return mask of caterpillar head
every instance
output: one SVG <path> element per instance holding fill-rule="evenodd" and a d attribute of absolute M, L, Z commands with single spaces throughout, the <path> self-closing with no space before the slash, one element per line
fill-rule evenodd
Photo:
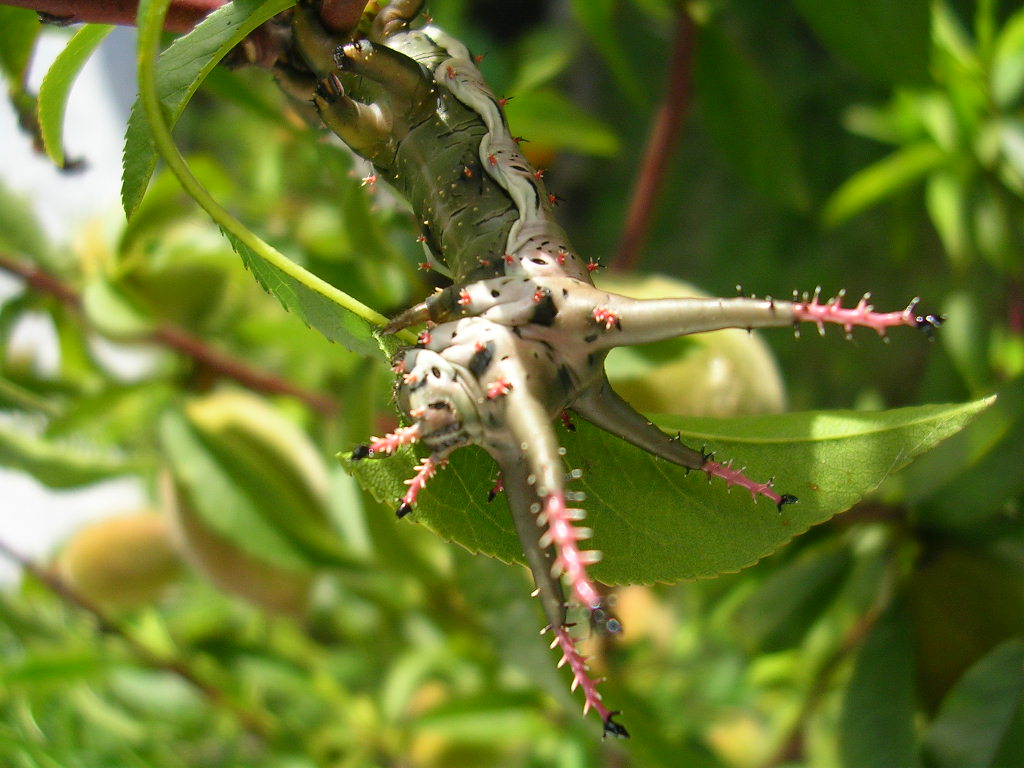
<path fill-rule="evenodd" d="M 419 441 L 436 453 L 446 453 L 455 448 L 473 442 L 479 431 L 479 418 L 476 406 L 478 395 L 473 391 L 475 380 L 469 372 L 431 349 L 408 349 L 401 357 L 399 367 L 401 373 L 396 390 L 396 399 L 403 414 L 416 426 Z"/>

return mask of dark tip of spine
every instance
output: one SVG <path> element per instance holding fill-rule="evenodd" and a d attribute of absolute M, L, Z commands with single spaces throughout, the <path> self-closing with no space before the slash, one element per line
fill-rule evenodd
<path fill-rule="evenodd" d="M 915 326 L 926 334 L 929 338 L 933 338 L 935 329 L 939 328 L 947 319 L 945 315 L 930 315 L 919 316 L 915 318 Z"/>
<path fill-rule="evenodd" d="M 630 737 L 626 728 L 622 725 L 614 721 L 614 717 L 621 712 L 612 710 L 604 721 L 604 728 L 602 738 L 606 737 L 609 735 L 625 739 Z"/>
<path fill-rule="evenodd" d="M 780 500 L 777 505 L 778 510 L 781 512 L 784 505 L 791 504 L 795 504 L 799 501 L 797 497 L 793 495 L 789 494 L 783 494 L 780 498 Z"/>
<path fill-rule="evenodd" d="M 412 507 L 410 504 L 403 502 L 396 511 L 396 517 L 400 519 L 412 512 Z"/>
<path fill-rule="evenodd" d="M 352 450 L 351 457 L 352 460 L 359 460 L 367 458 L 372 454 L 368 445 L 358 445 Z"/>

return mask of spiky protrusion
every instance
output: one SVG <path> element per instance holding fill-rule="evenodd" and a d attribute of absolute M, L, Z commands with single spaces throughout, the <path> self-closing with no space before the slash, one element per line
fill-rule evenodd
<path fill-rule="evenodd" d="M 578 602 L 592 612 L 603 606 L 603 599 L 587 572 L 587 567 L 601 560 L 600 552 L 593 550 L 580 550 L 577 543 L 591 537 L 592 531 L 588 528 L 573 525 L 573 521 L 583 519 L 584 510 L 567 508 L 563 493 L 556 493 L 549 496 L 542 512 L 538 517 L 538 525 L 546 526 L 546 530 L 539 541 L 542 547 L 554 546 L 556 554 L 552 570 L 554 575 L 564 574 L 568 579 L 573 595 Z"/>
<path fill-rule="evenodd" d="M 447 459 L 436 460 L 431 457 L 425 457 L 416 467 L 416 475 L 403 482 L 410 487 L 403 497 L 396 513 L 399 519 L 410 513 L 419 493 L 434 476 L 438 470 L 444 468 L 447 464 Z"/>
<path fill-rule="evenodd" d="M 568 625 L 563 624 L 553 630 L 555 637 L 551 644 L 552 648 L 559 647 L 562 653 L 558 667 L 568 665 L 574 677 L 570 688 L 574 691 L 578 688 L 582 689 L 585 697 L 583 711 L 586 715 L 592 707 L 601 718 L 604 726 L 603 736 L 611 735 L 620 738 L 629 738 L 629 734 L 625 727 L 615 721 L 614 717 L 620 712 L 610 710 L 603 704 L 601 695 L 597 690 L 597 686 L 601 681 L 590 677 L 585 657 L 580 654 L 570 633 Z"/>
<path fill-rule="evenodd" d="M 842 301 L 845 296 L 845 291 L 841 290 L 832 298 L 823 303 L 820 302 L 821 290 L 819 286 L 812 295 L 805 294 L 799 299 L 794 293 L 793 314 L 796 321 L 811 322 L 816 323 L 820 335 L 825 334 L 825 323 L 834 323 L 842 326 L 847 336 L 851 336 L 854 326 L 873 328 L 880 336 L 885 337 L 888 328 L 902 326 L 918 328 L 929 332 L 942 324 L 944 318 L 938 314 L 916 315 L 916 308 L 920 301 L 920 297 L 915 297 L 902 312 L 877 313 L 869 302 L 871 294 L 866 292 L 853 308 L 842 308 Z"/>
<path fill-rule="evenodd" d="M 383 437 L 375 437 L 371 438 L 370 444 L 357 446 L 352 452 L 352 460 L 359 460 L 381 454 L 388 456 L 403 445 L 413 444 L 421 438 L 421 430 L 418 423 L 408 427 L 397 428 L 394 433 L 388 433 Z"/>
<path fill-rule="evenodd" d="M 737 486 L 744 488 L 749 491 L 755 504 L 759 495 L 770 499 L 780 511 L 784 505 L 797 503 L 797 498 L 789 494 L 779 494 L 773 490 L 773 479 L 763 483 L 757 483 L 744 474 L 745 468 L 733 469 L 733 460 L 721 463 L 708 459 L 701 468 L 709 477 L 717 477 L 725 480 L 727 489 Z"/>

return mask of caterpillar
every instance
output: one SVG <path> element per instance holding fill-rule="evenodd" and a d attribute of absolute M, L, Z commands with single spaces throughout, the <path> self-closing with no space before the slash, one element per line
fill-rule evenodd
<path fill-rule="evenodd" d="M 823 303 L 819 293 L 794 295 L 790 301 L 751 297 L 636 300 L 598 289 L 590 278 L 596 262 L 581 259 L 555 220 L 541 173 L 530 166 L 510 132 L 500 102 L 489 89 L 467 48 L 429 21 L 417 23 L 423 0 L 395 0 L 376 13 L 367 32 L 325 30 L 312 3 L 300 5 L 293 14 L 294 61 L 277 71 L 284 88 L 311 101 L 325 126 L 373 166 L 372 178 L 388 181 L 409 202 L 420 225 L 428 263 L 450 275 L 451 283 L 393 318 L 386 332 L 422 325 L 418 343 L 395 356 L 396 400 L 406 425 L 353 449 L 353 459 L 385 457 L 414 442 L 428 449 L 397 508 L 399 518 L 411 512 L 420 491 L 459 447 L 481 445 L 494 459 L 553 640 L 584 697 L 584 714 L 593 709 L 602 720 L 604 734 L 627 738 L 628 732 L 604 702 L 568 627 L 566 594 L 588 612 L 593 629 L 610 634 L 622 630 L 587 571 L 601 554 L 583 547 L 591 532 L 578 524 L 585 512 L 572 506 L 553 420 L 570 411 L 655 456 L 747 490 L 754 501 L 764 497 L 781 509 L 797 497 L 776 491 L 771 480 L 760 482 L 659 430 L 614 392 L 603 370 L 610 349 L 725 328 L 760 328 L 835 323 L 849 334 L 856 325 L 872 328 L 883 336 L 890 327 L 907 326 L 930 332 L 943 318 L 918 312 L 916 298 L 903 311 L 877 313 L 864 296 L 854 307 L 843 307 L 841 294 Z"/>

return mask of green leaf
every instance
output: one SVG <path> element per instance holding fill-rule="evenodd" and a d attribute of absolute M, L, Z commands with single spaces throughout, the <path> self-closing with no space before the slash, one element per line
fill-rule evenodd
<path fill-rule="evenodd" d="M 644 105 L 646 88 L 637 76 L 635 69 L 627 53 L 628 48 L 616 33 L 618 26 L 615 19 L 616 0 L 572 0 L 573 13 L 604 60 L 617 84 L 633 106 L 638 107 Z"/>
<path fill-rule="evenodd" d="M 63 130 L 66 105 L 71 88 L 82 68 L 102 41 L 113 28 L 113 25 L 86 24 L 75 34 L 54 61 L 43 80 L 38 93 L 37 112 L 46 153 L 57 167 L 63 167 L 65 163 L 63 144 Z"/>
<path fill-rule="evenodd" d="M 914 686 L 913 625 L 903 603 L 899 601 L 889 607 L 870 630 L 857 656 L 850 682 L 845 693 L 839 731 L 839 745 L 841 764 L 846 768 L 912 768 L 918 764 L 914 736 L 914 720 L 915 711 Z"/>
<path fill-rule="evenodd" d="M 946 160 L 946 154 L 934 143 L 927 141 L 906 146 L 860 171 L 841 185 L 825 203 L 822 214 L 825 225 L 836 226 L 850 219 L 864 210 L 890 197 L 919 180 Z"/>
<path fill-rule="evenodd" d="M 278 263 L 274 263 L 258 254 L 227 230 L 223 230 L 232 247 L 262 287 L 278 299 L 284 308 L 296 314 L 304 323 L 320 332 L 331 341 L 337 342 L 354 352 L 367 356 L 381 356 L 389 360 L 399 346 L 397 338 L 378 335 L 378 327 L 366 319 L 342 306 L 333 296 L 337 294 L 350 301 L 346 295 L 284 258 Z"/>
<path fill-rule="evenodd" d="M 294 0 L 234 0 L 206 17 L 192 32 L 176 40 L 158 61 L 157 88 L 159 97 L 170 125 L 174 124 L 195 92 L 208 74 L 227 53 L 263 22 L 294 4 Z M 157 153 L 150 135 L 149 122 L 138 100 L 133 107 L 127 128 L 123 161 L 122 202 L 127 216 L 131 218 L 142 199 L 156 165 Z"/>
<path fill-rule="evenodd" d="M 302 572 L 313 568 L 313 562 L 289 536 L 266 518 L 257 498 L 234 478 L 211 447 L 180 413 L 169 411 L 162 418 L 159 425 L 161 442 L 176 480 L 180 483 L 187 497 L 185 503 L 213 531 L 256 559 L 287 570 Z"/>
<path fill-rule="evenodd" d="M 779 651 L 797 645 L 835 596 L 848 573 L 852 562 L 850 550 L 846 547 L 838 549 L 831 545 L 824 549 L 818 549 L 784 566 L 765 581 L 739 608 L 734 615 L 742 637 L 752 649 L 768 653 Z"/>
<path fill-rule="evenodd" d="M 866 75 L 883 84 L 926 81 L 928 74 L 930 35 L 930 0 L 818 0 L 796 0 L 795 6 L 818 37 L 831 51 Z"/>
<path fill-rule="evenodd" d="M 1018 103 L 1024 93 L 1024 9 L 1020 9 L 1005 25 L 997 38 L 991 69 L 991 91 L 993 99 L 999 107 L 1009 110 Z"/>
<path fill-rule="evenodd" d="M 328 523 L 327 500 L 328 478 L 319 453 L 305 434 L 260 398 L 246 393 L 225 390 L 190 402 L 185 411 L 191 427 L 202 441 L 220 471 L 249 497 L 262 519 L 284 535 L 312 561 L 321 565 L 352 565 L 353 559 Z"/>
<path fill-rule="evenodd" d="M 144 308 L 140 306 L 118 286 L 110 282 L 102 275 L 95 275 L 85 284 L 82 294 L 82 303 L 84 312 L 90 323 L 102 333 L 116 339 L 130 339 L 143 336 L 153 331 L 156 326 L 156 319 L 147 315 Z"/>
<path fill-rule="evenodd" d="M 20 90 L 24 84 L 32 51 L 41 26 L 36 12 L 28 8 L 17 8 L 0 4 L 0 66 L 11 84 L 13 90 Z"/>
<path fill-rule="evenodd" d="M 33 430 L 21 428 L 7 421 L 0 421 L 0 465 L 24 471 L 46 486 L 53 488 L 73 488 L 117 476 L 140 471 L 143 465 L 123 457 L 64 441 L 56 442 L 38 436 Z"/>
<path fill-rule="evenodd" d="M 16 256 L 24 256 L 49 268 L 62 266 L 55 254 L 55 250 L 50 243 L 44 230 L 27 199 L 12 192 L 0 181 L 0 250 Z"/>
<path fill-rule="evenodd" d="M 925 744 L 936 768 L 992 768 L 997 765 L 994 761 L 1015 718 L 1019 716 L 1024 697 L 1024 640 L 1014 639 L 1005 642 L 972 666 L 944 699 L 941 708 L 926 737 Z"/>
<path fill-rule="evenodd" d="M 519 64 L 510 92 L 520 96 L 549 83 L 561 74 L 572 62 L 575 57 L 577 47 L 565 39 L 564 29 L 559 27 L 537 29 L 524 38 L 518 46 L 517 57 Z"/>
<path fill-rule="evenodd" d="M 571 102 L 563 95 L 555 91 L 545 89 L 516 95 L 515 99 L 507 103 L 505 111 L 513 133 L 525 136 L 532 142 L 548 147 L 576 152 L 581 154 L 605 157 L 614 156 L 619 150 L 619 140 L 609 127 Z"/>
<path fill-rule="evenodd" d="M 777 477 L 776 488 L 799 496 L 799 504 L 786 506 L 781 514 L 769 503 L 752 503 L 748 493 L 727 491 L 722 483 L 655 458 L 578 419 L 577 431 L 563 434 L 569 466 L 582 468 L 584 475 L 572 488 L 586 492 L 587 525 L 594 529 L 593 548 L 602 551 L 605 558 L 593 568 L 594 577 L 608 584 L 674 582 L 739 570 L 768 555 L 805 530 L 851 507 L 893 472 L 960 429 L 991 403 L 991 399 L 958 405 L 932 405 L 881 412 L 817 412 L 724 419 L 657 418 L 660 427 L 680 434 L 686 444 L 715 451 L 720 460 L 734 459 L 753 478 Z M 498 472 L 491 458 L 479 448 L 456 451 L 447 470 L 439 473 L 421 495 L 412 519 L 428 526 L 444 538 L 508 562 L 523 562 L 522 552 L 503 496 L 488 504 L 485 500 Z M 393 505 L 406 491 L 403 481 L 413 475 L 415 456 L 406 450 L 389 460 L 342 461 L 379 500 Z"/>
<path fill-rule="evenodd" d="M 932 222 L 938 232 L 951 261 L 958 266 L 965 266 L 969 261 L 972 250 L 969 224 L 967 215 L 968 207 L 968 190 L 963 179 L 950 170 L 942 169 L 930 175 L 926 187 L 926 206 Z"/>
<path fill-rule="evenodd" d="M 154 145 L 188 194 L 220 225 L 234 247 L 264 286 L 278 297 L 286 307 L 296 312 L 306 323 L 363 354 L 388 353 L 402 341 L 409 341 L 413 336 L 408 332 L 400 332 L 393 338 L 376 340 L 372 328 L 386 324 L 386 318 L 289 259 L 255 235 L 218 203 L 194 175 L 173 141 L 166 115 L 166 105 L 160 98 L 160 86 L 157 73 L 159 36 L 168 3 L 164 0 L 149 0 L 140 3 L 138 15 L 140 104 L 149 124 L 149 131 Z"/>
<path fill-rule="evenodd" d="M 84 650 L 69 649 L 41 652 L 16 660 L 10 660 L 0 666 L 0 676 L 4 681 L 5 688 L 15 686 L 37 690 L 44 685 L 66 690 L 71 683 L 78 680 L 94 678 L 107 668 L 107 662 L 97 656 L 95 650 Z"/>
<path fill-rule="evenodd" d="M 1024 463 L 1024 379 L 1020 378 L 1008 383 L 999 390 L 994 404 L 965 429 L 910 468 L 904 478 L 906 499 L 909 504 L 917 506 L 925 504 L 929 524 L 965 530 L 975 527 L 984 519 L 999 514 L 1024 487 L 1024 478 L 1018 468 Z"/>
<path fill-rule="evenodd" d="M 696 69 L 696 91 L 705 128 L 733 166 L 757 191 L 780 206 L 802 211 L 808 204 L 807 186 L 801 170 L 800 154 L 782 105 L 775 95 L 778 91 L 732 43 L 714 27 L 701 27 L 697 46 Z"/>

